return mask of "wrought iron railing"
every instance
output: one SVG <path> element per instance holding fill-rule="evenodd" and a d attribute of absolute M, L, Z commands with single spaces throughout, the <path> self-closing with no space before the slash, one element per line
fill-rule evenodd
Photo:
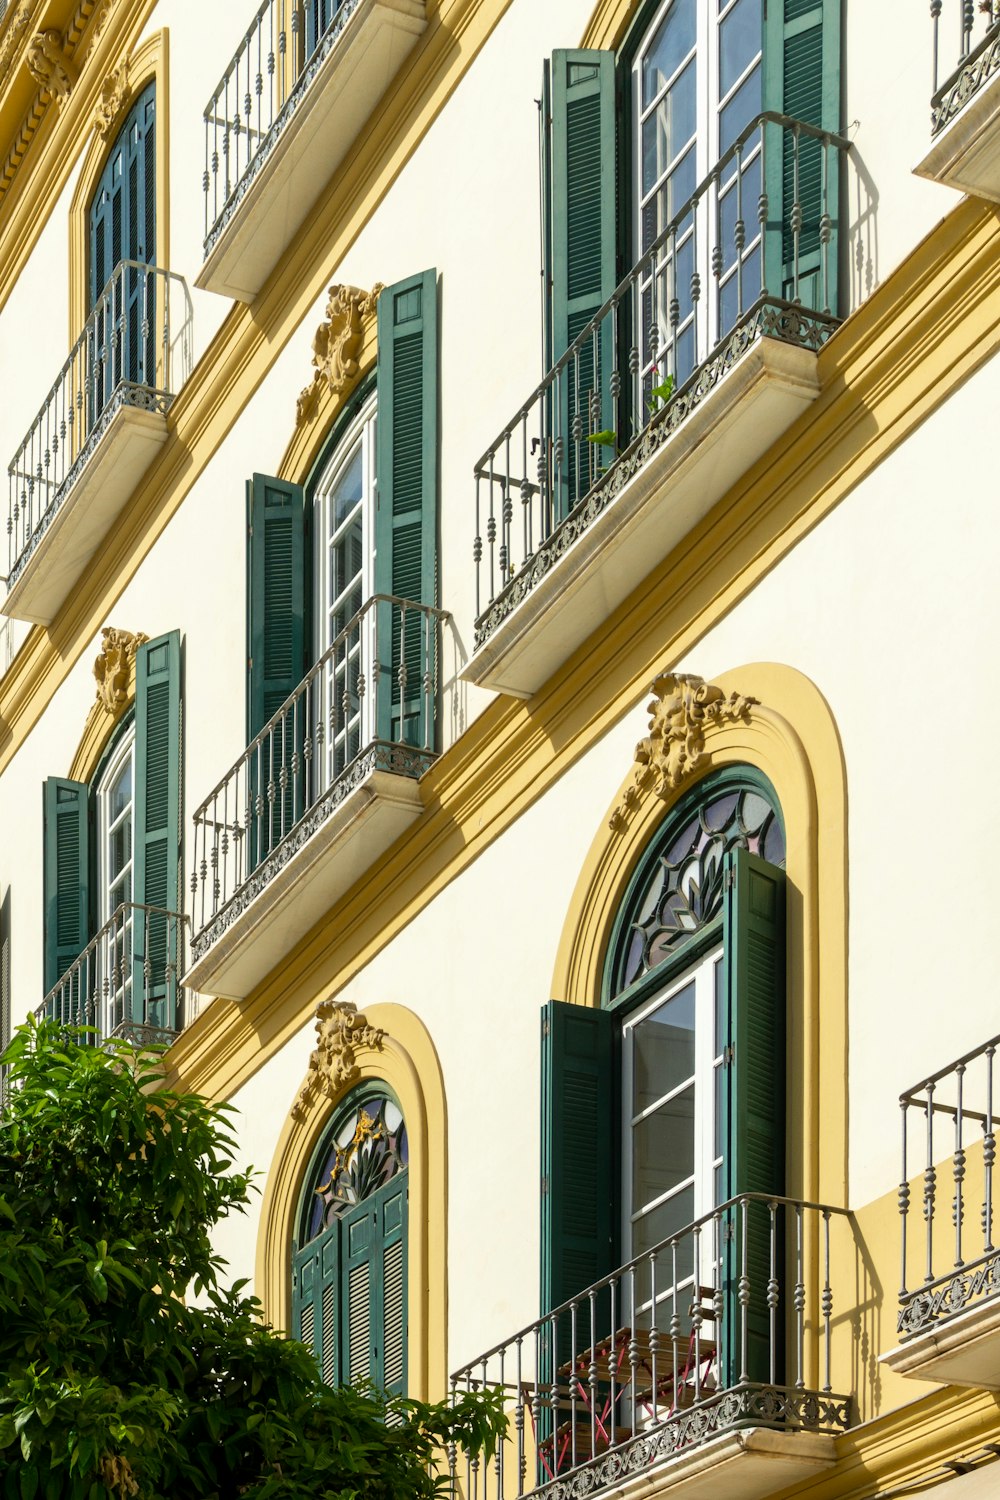
<path fill-rule="evenodd" d="M 943 0 L 931 0 L 933 43 L 932 136 L 941 131 L 1000 68 L 1000 0 L 988 0 L 977 4 L 975 0 L 948 0 L 947 9 L 953 18 L 950 23 L 957 46 L 957 52 L 953 52 L 942 31 Z M 942 50 L 949 70 L 942 76 Z M 947 60 L 957 56 L 957 62 L 952 64 Z"/>
<path fill-rule="evenodd" d="M 205 109 L 204 218 L 204 252 L 207 257 L 270 154 L 272 148 L 361 0 L 263 0 Z"/>
<path fill-rule="evenodd" d="M 507 1437 L 494 1451 L 457 1474 L 457 1455 L 451 1455 L 453 1481 L 462 1478 L 464 1500 L 504 1500 L 533 1493 L 589 1494 L 728 1430 L 749 1426 L 837 1433 L 849 1425 L 851 1398 L 831 1389 L 835 1341 L 855 1338 L 850 1317 L 834 1319 L 831 1240 L 835 1225 L 851 1225 L 847 1211 L 802 1201 L 753 1194 L 731 1199 L 455 1372 L 451 1391 L 503 1390 L 509 1413 Z"/>
<path fill-rule="evenodd" d="M 390 595 L 373 595 L 345 625 L 327 650 L 194 813 L 194 855 L 191 879 L 192 957 L 197 961 L 243 907 L 369 773 L 380 769 L 417 779 L 435 758 L 439 630 L 447 612 Z"/>
<path fill-rule="evenodd" d="M 13 586 L 117 411 L 124 405 L 164 413 L 190 372 L 192 362 L 192 305 L 186 282 L 178 275 L 135 261 L 122 261 L 109 278 L 44 403 L 8 467 L 9 503 L 7 526 L 9 546 L 9 587 Z"/>
<path fill-rule="evenodd" d="M 899 1298 L 898 1331 L 902 1340 L 924 1332 L 975 1303 L 1000 1293 L 1000 1250 L 994 1244 L 993 1172 L 996 1156 L 999 1100 L 994 1095 L 994 1061 L 1000 1042 L 999 1035 L 936 1072 L 901 1097 L 902 1129 L 902 1166 L 898 1198 L 901 1221 L 901 1284 Z M 923 1163 L 920 1211 L 924 1230 L 909 1234 L 911 1206 L 910 1167 L 914 1136 L 918 1137 L 919 1161 Z M 950 1147 L 951 1165 L 938 1169 L 937 1161 Z M 977 1231 L 965 1225 L 970 1207 L 978 1219 Z"/>
<path fill-rule="evenodd" d="M 49 992 L 36 1012 L 38 1017 L 56 1020 L 70 1031 L 98 1043 L 114 1036 L 139 1045 L 168 1043 L 185 1025 L 185 994 L 179 979 L 185 968 L 186 915 L 161 908 L 134 903 L 121 905 Z"/>
<path fill-rule="evenodd" d="M 476 465 L 476 641 L 480 646 L 667 436 L 717 383 L 749 345 L 764 335 L 817 349 L 835 328 L 836 226 L 841 157 L 850 149 L 846 140 L 780 114 L 764 113 L 748 125 L 527 399 Z"/>

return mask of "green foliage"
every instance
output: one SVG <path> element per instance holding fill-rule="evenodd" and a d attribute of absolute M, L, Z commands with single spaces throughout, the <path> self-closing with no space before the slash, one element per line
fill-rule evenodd
<path fill-rule="evenodd" d="M 592 444 L 615 448 L 617 441 L 617 435 L 616 431 L 608 429 L 592 434 L 587 437 L 586 441 Z"/>
<path fill-rule="evenodd" d="M 674 391 L 675 383 L 673 375 L 667 375 L 664 380 L 651 388 L 650 397 L 647 403 L 649 412 L 653 415 L 670 401 Z M 657 373 L 655 366 L 653 373 Z"/>
<path fill-rule="evenodd" d="M 52 1023 L 29 1023 L 19 1031 L 3 1058 L 10 1073 L 0 1124 L 0 1492 L 4 1500 L 283 1500 L 325 1500 L 431 1500 L 447 1479 L 434 1471 L 444 1444 L 483 1449 L 505 1430 L 499 1401 L 470 1395 L 453 1408 L 323 1385 L 312 1352 L 265 1326 L 257 1301 L 221 1284 L 224 1265 L 211 1248 L 211 1228 L 247 1202 L 250 1175 L 232 1170 L 237 1148 L 227 1123 L 228 1107 L 164 1089 L 159 1062 L 121 1045 L 102 1050 L 67 1039 Z M 199 1306 L 181 1300 L 193 1292 Z"/>

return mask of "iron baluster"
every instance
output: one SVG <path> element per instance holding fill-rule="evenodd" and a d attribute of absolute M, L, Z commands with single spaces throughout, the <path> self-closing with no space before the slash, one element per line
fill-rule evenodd
<path fill-rule="evenodd" d="M 737 1294 L 740 1313 L 740 1381 L 745 1383 L 749 1378 L 748 1329 L 748 1318 L 750 1294 L 750 1284 L 748 1260 L 748 1201 L 744 1196 L 739 1205 L 740 1241 L 740 1260 L 741 1270 L 738 1282 Z"/>
<path fill-rule="evenodd" d="M 993 1060 L 996 1048 L 991 1044 L 985 1050 L 987 1076 L 986 1081 L 986 1118 L 984 1122 L 984 1140 L 983 1149 L 984 1171 L 984 1199 L 982 1215 L 983 1227 L 984 1251 L 988 1253 L 993 1250 L 992 1235 L 992 1176 L 996 1150 L 996 1141 L 994 1129 L 993 1090 Z"/>
<path fill-rule="evenodd" d="M 779 1288 L 777 1276 L 777 1204 L 773 1200 L 768 1204 L 769 1222 L 769 1275 L 767 1289 L 767 1299 L 769 1327 L 769 1377 L 771 1385 L 775 1385 L 777 1378 L 776 1364 L 777 1354 L 777 1312 L 779 1297 Z"/>
<path fill-rule="evenodd" d="M 824 1392 L 828 1394 L 832 1390 L 831 1379 L 831 1332 L 833 1297 L 830 1275 L 830 1212 L 824 1209 L 822 1215 L 824 1239 L 824 1276 L 822 1298 L 822 1313 L 824 1324 L 824 1351 L 825 1365 Z"/>
<path fill-rule="evenodd" d="M 934 1085 L 933 1082 L 927 1084 L 926 1097 L 926 1145 L 927 1153 L 924 1177 L 924 1213 L 926 1229 L 926 1265 L 925 1282 L 930 1283 L 933 1279 L 933 1225 L 936 1176 L 933 1152 L 933 1105 Z"/>
<path fill-rule="evenodd" d="M 902 1167 L 898 1196 L 898 1209 L 901 1220 L 901 1281 L 899 1294 L 901 1299 L 907 1297 L 907 1234 L 910 1199 L 910 1191 L 908 1179 L 907 1154 L 907 1128 L 908 1104 L 905 1098 L 901 1099 Z"/>
<path fill-rule="evenodd" d="M 961 1064 L 956 1068 L 957 1086 L 957 1106 L 955 1112 L 955 1148 L 953 1158 L 953 1178 L 954 1182 L 953 1217 L 956 1238 L 955 1243 L 955 1266 L 960 1267 L 963 1263 L 962 1250 L 962 1229 L 964 1213 L 963 1186 L 966 1159 L 963 1147 L 963 1119 L 962 1104 L 965 1066 Z"/>
<path fill-rule="evenodd" d="M 796 1205 L 795 1210 L 796 1244 L 796 1278 L 794 1292 L 794 1299 L 796 1338 L 796 1358 L 797 1374 L 795 1384 L 797 1389 L 805 1389 L 804 1365 L 805 1284 L 803 1270 L 803 1214 L 801 1206 Z"/>

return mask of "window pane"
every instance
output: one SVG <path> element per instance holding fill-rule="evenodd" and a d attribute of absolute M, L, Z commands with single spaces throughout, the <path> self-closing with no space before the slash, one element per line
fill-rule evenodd
<path fill-rule="evenodd" d="M 720 157 L 730 147 L 747 124 L 761 112 L 761 72 L 759 64 L 740 87 L 721 111 L 720 120 Z"/>
<path fill-rule="evenodd" d="M 632 1257 L 637 1256 L 684 1228 L 694 1220 L 694 1190 L 693 1185 L 680 1190 L 673 1196 L 641 1216 L 633 1223 L 632 1244 Z M 662 1290 L 669 1284 L 670 1268 L 665 1264 L 660 1269 L 658 1275 L 658 1290 Z M 679 1266 L 679 1274 L 683 1275 L 689 1266 Z M 691 1245 L 688 1239 L 686 1249 Z"/>
<path fill-rule="evenodd" d="M 339 528 L 362 498 L 362 483 L 363 471 L 362 450 L 360 441 L 348 464 L 337 483 L 333 492 L 332 521 L 334 528 Z"/>
<path fill-rule="evenodd" d="M 695 1091 L 693 1084 L 633 1127 L 632 1135 L 633 1147 L 632 1196 L 633 1211 L 638 1211 L 653 1200 L 678 1186 L 694 1174 L 694 1109 Z"/>
<path fill-rule="evenodd" d="M 642 65 L 642 99 L 644 108 L 654 99 L 694 47 L 696 31 L 695 12 L 695 0 L 674 0 L 643 58 Z"/>
<path fill-rule="evenodd" d="M 724 97 L 760 51 L 762 30 L 761 11 L 761 0 L 738 0 L 720 26 L 720 97 Z"/>
<path fill-rule="evenodd" d="M 693 981 L 637 1024 L 633 1032 L 634 1078 L 632 1112 L 634 1116 L 694 1075 L 695 985 Z"/>
<path fill-rule="evenodd" d="M 121 814 L 131 801 L 132 795 L 132 766 L 131 756 L 115 781 L 110 792 L 110 820 L 113 821 Z"/>
<path fill-rule="evenodd" d="M 734 272 L 722 288 L 721 295 L 720 317 L 721 323 L 720 333 L 725 333 L 734 327 L 740 315 L 753 305 L 759 296 L 761 279 L 759 251 L 759 246 L 749 255 L 744 257 L 742 283 L 742 307 L 740 305 L 738 278 Z"/>
<path fill-rule="evenodd" d="M 696 71 L 693 61 L 682 72 L 654 112 L 644 121 L 642 133 L 643 179 L 642 189 L 644 193 L 650 190 L 661 178 L 673 159 L 694 135 L 696 119 Z"/>

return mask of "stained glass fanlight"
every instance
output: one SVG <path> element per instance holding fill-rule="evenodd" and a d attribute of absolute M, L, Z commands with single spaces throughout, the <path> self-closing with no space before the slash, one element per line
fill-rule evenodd
<path fill-rule="evenodd" d="M 680 804 L 643 860 L 616 928 L 609 995 L 616 996 L 664 960 L 721 913 L 725 854 L 737 846 L 782 867 L 785 861 L 785 836 L 774 793 L 762 777 L 728 772 L 705 780 Z"/>
<path fill-rule="evenodd" d="M 336 1121 L 304 1207 L 303 1244 L 313 1240 L 349 1209 L 368 1197 L 408 1166 L 408 1139 L 402 1115 L 397 1103 L 385 1092 L 369 1090 L 351 1101 Z"/>

